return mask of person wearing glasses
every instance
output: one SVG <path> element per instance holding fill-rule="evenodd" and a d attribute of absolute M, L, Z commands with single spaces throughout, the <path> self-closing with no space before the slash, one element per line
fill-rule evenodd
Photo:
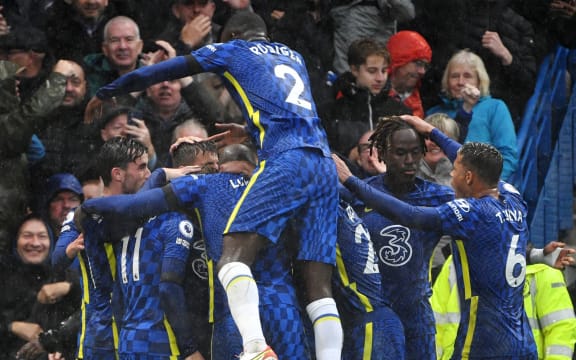
<path fill-rule="evenodd" d="M 371 149 L 370 144 L 370 139 L 375 130 L 369 130 L 362 135 L 359 140 L 357 145 L 354 149 L 357 153 L 357 157 L 353 157 L 350 153 L 350 160 L 355 162 L 359 168 L 355 175 L 361 178 L 365 178 L 377 175 L 386 172 L 386 164 L 380 159 L 377 151 Z"/>
<path fill-rule="evenodd" d="M 391 57 L 389 72 L 389 81 L 390 85 L 389 96 L 400 101 L 410 108 L 414 116 L 424 117 L 424 111 L 420 94 L 420 87 L 421 81 L 429 68 L 432 57 L 432 50 L 425 38 L 417 32 L 411 31 L 400 31 L 388 39 L 387 48 Z"/>

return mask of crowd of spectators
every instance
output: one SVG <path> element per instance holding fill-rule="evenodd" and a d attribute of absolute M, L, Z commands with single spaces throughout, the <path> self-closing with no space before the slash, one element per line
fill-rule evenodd
<path fill-rule="evenodd" d="M 7 0 L 0 5 L 0 237 L 1 268 L 7 287 L 26 289 L 27 295 L 0 296 L 1 359 L 14 354 L 21 346 L 73 315 L 68 302 L 78 302 L 76 278 L 46 268 L 66 214 L 83 200 L 101 194 L 103 186 L 93 174 L 95 155 L 106 140 L 117 135 L 135 138 L 148 149 L 148 169 L 171 166 L 169 147 L 180 136 L 194 135 L 204 138 L 217 132 L 215 123 L 243 123 L 241 114 L 218 77 L 206 74 L 158 83 L 145 91 L 118 98 L 92 123 L 84 122 L 84 107 L 99 88 L 129 71 L 189 52 L 219 40 L 220 30 L 234 11 L 255 11 L 265 20 L 273 41 L 284 43 L 304 56 L 309 73 L 313 94 L 332 150 L 348 161 L 351 168 L 360 178 L 385 172 L 385 166 L 366 145 L 379 117 L 404 114 L 444 116 L 458 128 L 447 131 L 461 141 L 488 141 L 502 152 L 505 162 L 502 178 L 507 180 L 517 168 L 516 132 L 520 126 L 524 107 L 533 90 L 541 61 L 557 45 L 576 48 L 576 5 L 573 1 L 551 0 L 284 0 Z M 429 150 L 421 175 L 433 177 L 441 171 L 442 182 L 448 183 L 450 167 L 443 155 Z M 54 296 L 59 307 L 39 296 L 44 286 L 62 281 L 68 284 Z M 39 238 L 39 255 L 30 261 L 19 248 L 26 238 Z"/>

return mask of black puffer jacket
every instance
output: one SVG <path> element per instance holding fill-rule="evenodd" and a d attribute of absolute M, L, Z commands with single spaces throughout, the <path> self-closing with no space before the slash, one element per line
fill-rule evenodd
<path fill-rule="evenodd" d="M 3 290 L 0 294 L 0 359 L 12 359 L 14 355 L 26 342 L 13 334 L 9 329 L 10 324 L 15 321 L 21 321 L 35 323 L 41 326 L 45 330 L 57 328 L 61 322 L 67 318 L 79 308 L 81 297 L 78 274 L 74 270 L 70 270 L 58 276 L 52 272 L 49 261 L 38 265 L 24 264 L 15 251 L 13 254 L 0 256 L 0 272 L 2 276 L 0 280 L 0 286 Z M 43 285 L 59 281 L 69 281 L 72 285 L 71 291 L 62 300 L 55 304 L 40 304 L 37 300 L 37 295 Z"/>
<path fill-rule="evenodd" d="M 329 144 L 332 150 L 346 156 L 357 143 L 360 137 L 367 131 L 375 128 L 380 117 L 394 115 L 411 114 L 411 110 L 400 102 L 388 97 L 388 89 L 384 88 L 378 95 L 374 96 L 368 90 L 357 88 L 354 82 L 354 77 L 349 71 L 338 78 L 336 86 L 339 91 L 335 102 L 330 110 L 323 110 L 327 113 L 322 117 L 325 128 L 328 135 Z"/>

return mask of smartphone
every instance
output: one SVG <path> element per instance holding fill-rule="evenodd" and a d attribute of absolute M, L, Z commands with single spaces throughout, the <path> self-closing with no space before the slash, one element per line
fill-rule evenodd
<path fill-rule="evenodd" d="M 127 114 L 127 124 L 130 125 L 136 126 L 136 124 L 133 119 L 134 115 L 132 111 L 129 111 Z"/>

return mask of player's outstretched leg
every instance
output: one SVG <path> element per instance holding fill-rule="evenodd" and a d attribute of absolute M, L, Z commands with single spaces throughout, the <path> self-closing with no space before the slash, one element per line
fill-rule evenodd
<path fill-rule="evenodd" d="M 239 360 L 275 360 L 279 358 L 267 344 L 263 334 L 259 312 L 259 298 L 258 289 L 249 266 L 252 264 L 259 250 L 265 246 L 267 240 L 254 233 L 236 233 L 225 235 L 223 241 L 223 253 L 218 265 L 218 277 L 226 292 L 229 306 L 232 317 L 237 326 L 243 341 L 243 351 Z"/>
<path fill-rule="evenodd" d="M 343 345 L 343 332 L 338 311 L 334 299 L 332 298 L 331 283 L 332 265 L 312 261 L 304 263 L 304 274 L 308 296 L 309 303 L 305 308 L 313 325 L 315 344 L 315 351 L 317 360 L 327 360 L 340 359 Z"/>

